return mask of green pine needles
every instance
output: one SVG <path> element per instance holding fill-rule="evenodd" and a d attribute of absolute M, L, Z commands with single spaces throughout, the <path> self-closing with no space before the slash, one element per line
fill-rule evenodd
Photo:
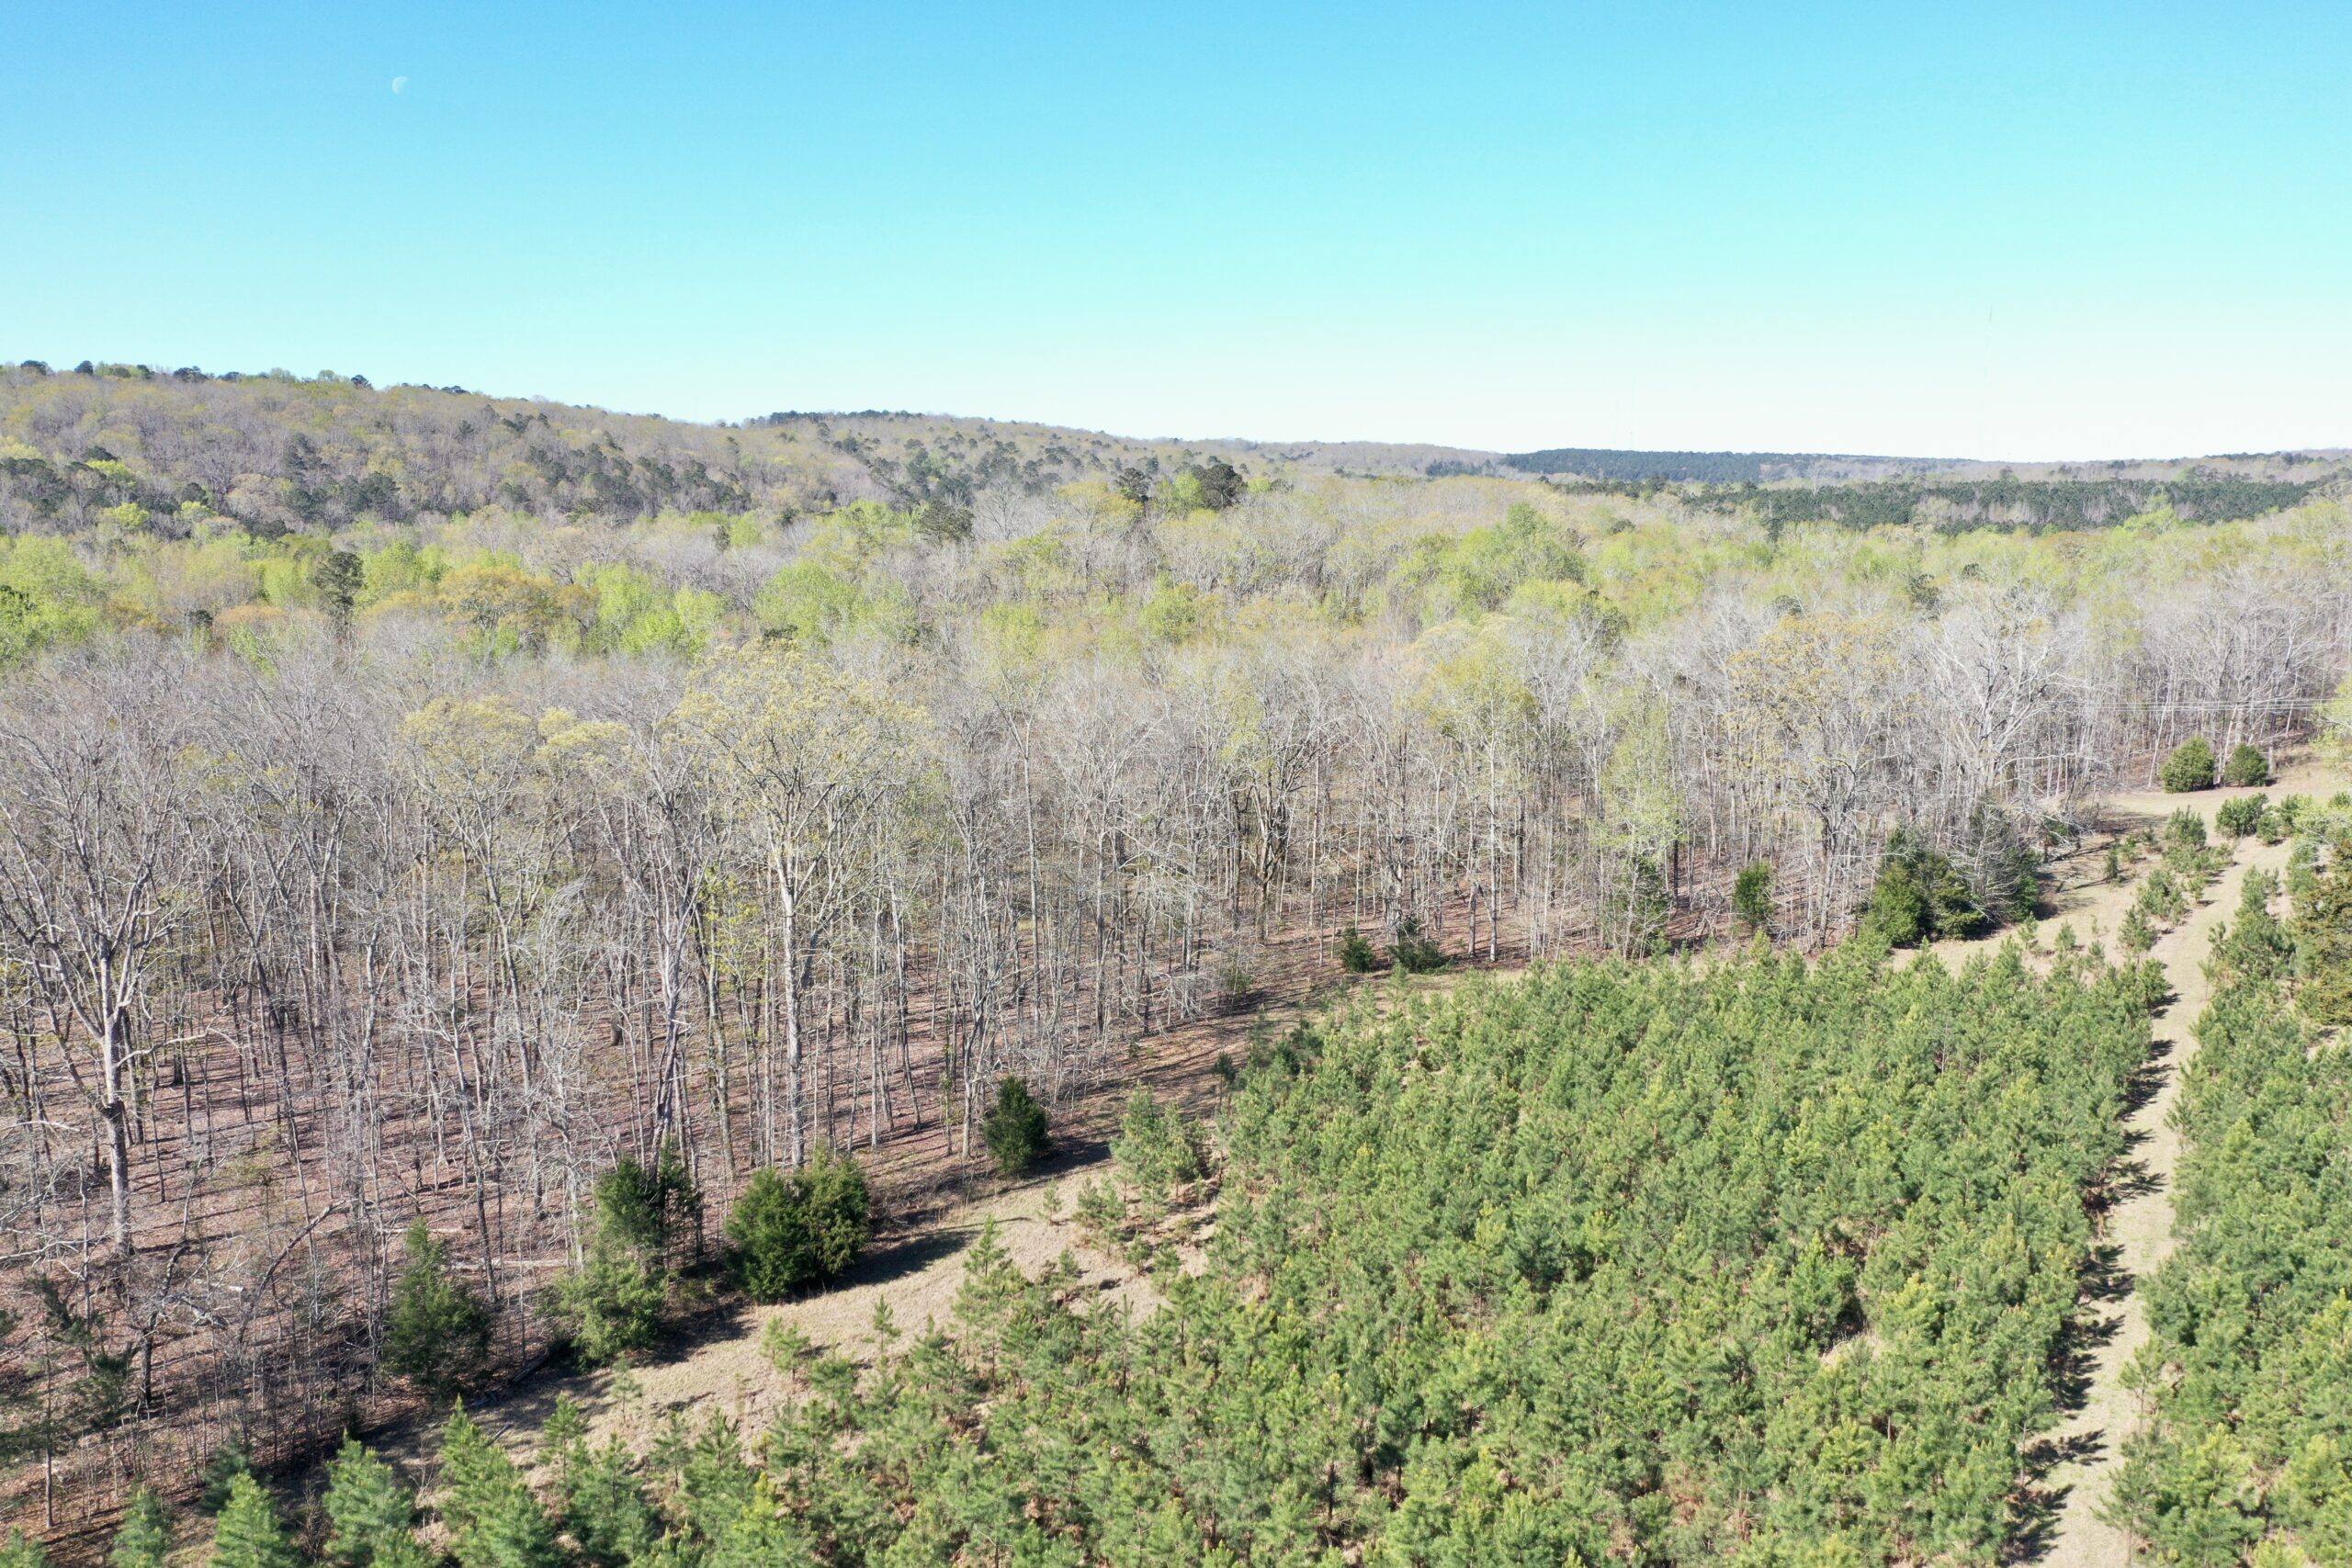
<path fill-rule="evenodd" d="M 786 1173 L 769 1167 L 754 1172 L 725 1226 L 733 1272 L 741 1288 L 755 1301 L 773 1302 L 837 1277 L 854 1262 L 865 1247 L 870 1229 L 870 1194 L 864 1170 L 848 1156 L 820 1146 L 804 1168 Z"/>
<path fill-rule="evenodd" d="M 984 1113 L 981 1125 L 982 1139 L 999 1172 L 1007 1178 L 1022 1175 L 1034 1166 L 1049 1146 L 1049 1121 L 1046 1110 L 1035 1100 L 1024 1078 L 1010 1076 L 999 1081 L 995 1101 Z"/>
<path fill-rule="evenodd" d="M 2201 737 L 2195 737 L 2179 744 L 2166 758 L 2160 771 L 2160 781 L 2167 793 L 2192 793 L 2212 788 L 2216 782 L 2217 761 L 2210 742 Z"/>
<path fill-rule="evenodd" d="M 2094 1227 L 2085 1201 L 2124 1151 L 2117 1114 L 2147 1043 L 2147 975 L 2063 946 L 2041 976 L 2011 951 L 1954 974 L 1931 960 L 1894 969 L 1867 942 L 1815 964 L 1763 953 L 1710 967 L 1577 964 L 1432 997 L 1373 997 L 1252 1054 L 1216 1143 L 1146 1094 L 1131 1099 L 1115 1144 L 1121 1175 L 1156 1224 L 1176 1194 L 1216 1197 L 1216 1241 L 1194 1262 L 1146 1247 L 1160 1301 L 1148 1318 L 1102 1309 L 1067 1267 L 1025 1276 L 990 1227 L 969 1246 L 951 1322 L 904 1337 L 881 1314 L 860 1361 L 785 1327 L 771 1348 L 797 1392 L 764 1435 L 674 1416 L 645 1447 L 589 1446 L 582 1413 L 560 1404 L 538 1451 L 549 1479 L 535 1491 L 462 1411 L 449 1420 L 435 1499 L 458 1568 L 551 1568 L 559 1546 L 593 1568 L 879 1562 L 1902 1564 L 1997 1564 L 2013 1543 L 2029 1439 L 2048 1428 Z M 405 1540 L 401 1496 L 346 1451 L 327 1502 L 335 1534 Z M 793 1183 L 779 1172 L 728 1226 L 744 1253 L 781 1223 Z M 2241 920 L 2233 964 L 2292 964 L 2284 929 Z M 379 1568 L 383 1562 L 336 1545 L 339 1568 Z M 1025 1087 L 1001 1099 L 1031 1128 Z"/>
<path fill-rule="evenodd" d="M 385 1320 L 383 1362 L 386 1371 L 407 1381 L 437 1402 L 474 1381 L 487 1364 L 492 1325 L 491 1313 L 477 1294 L 451 1272 L 447 1245 L 432 1235 L 424 1220 L 414 1222 L 404 1238 L 405 1262 L 396 1282 Z"/>

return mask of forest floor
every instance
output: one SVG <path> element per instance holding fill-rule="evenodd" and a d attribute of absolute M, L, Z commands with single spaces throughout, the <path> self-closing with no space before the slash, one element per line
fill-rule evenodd
<path fill-rule="evenodd" d="M 1018 1183 L 965 1177 L 901 1211 L 879 1246 L 829 1291 L 783 1304 L 719 1304 L 695 1318 L 662 1361 L 625 1370 L 549 1365 L 472 1407 L 478 1421 L 525 1458 L 560 1396 L 579 1403 L 597 1440 L 615 1433 L 639 1446 L 674 1415 L 696 1425 L 718 1413 L 755 1432 L 798 1393 L 761 1348 L 772 1323 L 794 1325 L 815 1348 L 870 1362 L 878 1308 L 906 1336 L 947 1317 L 963 1281 L 967 1248 L 991 1221 L 1012 1259 L 1034 1276 L 1068 1251 L 1080 1270 L 1073 1290 L 1148 1313 L 1158 1303 L 1150 1285 L 1120 1259 L 1085 1246 L 1075 1222 L 1076 1195 L 1088 1181 L 1106 1176 L 1116 1107 L 1107 1096 L 1077 1117 L 1043 1170 Z M 2151 1055 L 2152 1091 L 2130 1114 L 2132 1164 L 2120 1198 L 2103 1216 L 2102 1268 L 2087 1298 L 2086 1397 L 2049 1440 L 2058 1461 L 2042 1483 L 2053 1509 L 2044 1568 L 2129 1568 L 2128 1539 L 2098 1518 L 2120 1447 L 2140 1416 L 2136 1403 L 2120 1386 L 2120 1371 L 2150 1333 L 2137 1284 L 2172 1250 L 2170 1186 L 2180 1146 L 2169 1119 L 2208 988 L 2202 968 L 2213 927 L 2233 909 L 2247 870 L 2282 866 L 2288 848 L 2246 841 L 2190 917 L 2152 950 L 2171 977 L 2173 998 L 2155 1018 Z M 1159 1042 L 1139 1077 L 1163 1099 L 1199 1115 L 1214 1111 L 1225 1082 L 1213 1065 L 1217 1055 L 1239 1055 L 1254 1035 L 1292 1025 L 1374 977 L 1284 999 L 1249 1015 L 1204 1021 Z M 2137 889 L 2137 879 L 2104 877 L 2105 837 L 2050 867 L 2037 949 L 2066 924 L 2085 944 L 2112 939 Z M 371 1437 L 378 1449 L 423 1480 L 437 1444 L 438 1413 L 421 1413 Z M 2109 803 L 2119 830 L 2154 825 L 2187 803 L 2207 815 L 2243 789 L 2193 795 L 2124 795 Z M 2015 938 L 2009 933 L 1935 945 L 1939 958 L 1954 964 Z M 1472 974 L 1508 975 L 1522 964 L 1464 966 L 1410 983 L 1417 989 L 1445 989 Z M 2299 767 L 2271 787 L 2272 794 L 2338 788 L 2341 782 Z"/>

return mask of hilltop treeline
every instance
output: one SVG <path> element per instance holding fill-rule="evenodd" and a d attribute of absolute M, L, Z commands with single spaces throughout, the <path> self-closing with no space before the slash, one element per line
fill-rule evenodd
<path fill-rule="evenodd" d="M 1934 468 L 1939 464 L 1930 459 L 1770 452 L 1651 451 L 1567 447 L 1507 455 L 1499 460 L 1508 468 L 1530 474 L 1566 474 L 1594 479 L 1639 483 L 1644 481 L 1728 485 L 1813 477 L 1848 468 L 1876 472 Z"/>
<path fill-rule="evenodd" d="M 1813 521 L 1856 529 L 1921 525 L 1948 530 L 1985 527 L 2072 530 L 2110 525 L 2142 514 L 2164 513 L 2185 520 L 2209 523 L 2253 518 L 2301 504 L 2329 480 L 2291 481 L 2194 472 L 2165 479 L 2028 479 L 2007 477 L 1988 479 L 1937 480 L 1895 479 L 1830 486 L 1713 485 L 1693 497 L 1694 503 L 1710 510 L 1754 514 L 1769 530 Z"/>
<path fill-rule="evenodd" d="M 1652 952 L 1758 928 L 1810 945 L 1847 929 L 1902 829 L 1903 868 L 1930 867 L 1939 906 L 2019 913 L 2019 873 L 2187 736 L 2269 751 L 2318 728 L 2352 652 L 2352 535 L 2333 502 L 2242 522 L 2067 533 L 1764 524 L 1672 494 L 1565 493 L 1531 480 L 1266 479 L 1213 459 L 1110 465 L 1054 487 L 1023 475 L 899 502 L 834 434 L 695 427 L 495 402 L 453 393 L 316 381 L 113 377 L 14 373 L 0 414 L 10 469 L 0 551 L 0 1079 L 12 1134 L 0 1146 L 0 1289 L 18 1309 L 6 1370 L 39 1416 L 0 1416 L 53 1466 L 63 1518 L 239 1431 L 267 1455 L 317 1443 L 378 1391 L 383 1312 L 400 1236 L 424 1216 L 482 1287 L 506 1366 L 548 1342 L 543 1284 L 584 1247 L 586 1196 L 621 1157 L 672 1153 L 711 1202 L 820 1146 L 899 1147 L 968 1170 L 976 1109 L 1012 1073 L 1051 1105 L 1123 1079 L 1142 1040 L 1334 976 L 1340 928 L 1463 959 Z M 698 461 L 708 490 L 659 501 L 643 474 Z M 557 480 L 528 460 L 537 444 L 605 469 Z"/>

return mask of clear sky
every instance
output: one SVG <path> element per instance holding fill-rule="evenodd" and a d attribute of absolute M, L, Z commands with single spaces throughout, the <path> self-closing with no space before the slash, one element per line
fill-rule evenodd
<path fill-rule="evenodd" d="M 708 419 L 787 409 L 900 408 L 1035 419 L 1147 435 L 1421 440 L 1510 449 L 1555 445 L 1825 450 L 2037 459 L 2352 444 L 2352 5 L 1379 6 L 209 5 L 0 4 L 0 356 L 350 372 Z"/>

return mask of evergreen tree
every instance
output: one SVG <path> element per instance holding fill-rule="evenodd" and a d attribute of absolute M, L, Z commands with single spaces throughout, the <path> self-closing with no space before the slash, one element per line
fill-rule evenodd
<path fill-rule="evenodd" d="M 1733 894 L 1733 912 L 1751 934 L 1769 931 L 1775 909 L 1773 895 L 1774 867 L 1768 862 L 1757 862 L 1742 869 L 1736 879 Z"/>
<path fill-rule="evenodd" d="M 652 1170 L 626 1156 L 594 1186 L 595 1221 L 585 1261 L 557 1279 L 550 1292 L 551 1315 L 570 1331 L 577 1353 L 592 1363 L 608 1362 L 650 1348 L 658 1335 L 673 1279 L 673 1258 L 682 1248 L 699 1251 L 702 1219 L 701 1195 L 685 1169 L 673 1139 L 665 1139 Z"/>
<path fill-rule="evenodd" d="M 1396 969 L 1407 974 L 1430 973 L 1444 967 L 1448 960 L 1442 950 L 1423 935 L 1418 917 L 1408 914 L 1396 927 L 1390 945 L 1389 960 Z"/>
<path fill-rule="evenodd" d="M 669 1298 L 668 1279 L 635 1250 L 601 1236 L 591 1244 L 585 1262 L 560 1277 L 550 1290 L 550 1314 L 569 1331 L 575 1351 L 589 1364 L 605 1364 L 650 1348 L 657 1337 Z"/>
<path fill-rule="evenodd" d="M 355 1439 L 347 1438 L 328 1468 L 329 1484 L 322 1502 L 330 1530 L 326 1547 L 328 1560 L 345 1568 L 373 1568 L 399 1558 L 401 1541 L 413 1545 L 417 1516 L 413 1495 L 390 1466 Z"/>
<path fill-rule="evenodd" d="M 2292 923 L 2299 976 L 2297 998 L 2307 1016 L 2324 1026 L 2352 1024 L 2352 845 L 2338 844 L 2331 866 L 2300 902 Z"/>
<path fill-rule="evenodd" d="M 248 1472 L 234 1476 L 217 1519 L 209 1561 L 210 1568 L 301 1568 L 300 1556 L 280 1521 L 274 1500 L 256 1477 Z"/>
<path fill-rule="evenodd" d="M 491 1330 L 490 1309 L 449 1270 L 447 1245 L 432 1235 L 422 1219 L 413 1224 L 405 1236 L 405 1262 L 392 1292 L 385 1326 L 384 1365 L 389 1371 L 408 1381 L 436 1402 L 478 1378 L 487 1360 Z"/>
<path fill-rule="evenodd" d="M 2181 743 L 2165 759 L 2160 773 L 2163 788 L 2169 793 L 2188 793 L 2213 788 L 2216 773 L 2216 759 L 2211 745 L 2203 737 L 2195 737 Z"/>
<path fill-rule="evenodd" d="M 634 1456 L 616 1436 L 599 1449 L 582 1450 L 563 1467 L 558 1480 L 566 1527 L 586 1561 L 599 1568 L 624 1568 L 644 1558 L 662 1531 L 660 1517 L 648 1498 Z"/>
<path fill-rule="evenodd" d="M 2249 743 L 2241 742 L 2233 749 L 2222 770 L 2222 781 L 2231 786 L 2255 786 L 2267 784 L 2270 780 L 2270 769 L 2267 759 L 2260 750 Z"/>
<path fill-rule="evenodd" d="M 1019 1176 L 1031 1168 L 1048 1147 L 1048 1118 L 1045 1108 L 1035 1100 L 1023 1077 L 1007 1077 L 999 1081 L 995 1101 L 982 1116 L 982 1137 L 1000 1173 L 1008 1177 Z"/>
<path fill-rule="evenodd" d="M 766 1167 L 755 1172 L 726 1224 L 732 1267 L 741 1287 L 756 1301 L 775 1301 L 840 1274 L 862 1251 L 869 1231 L 870 1193 L 865 1174 L 854 1160 L 820 1146 L 805 1168 L 788 1174 Z"/>
<path fill-rule="evenodd" d="M 455 1408 L 444 1429 L 439 1459 L 437 1508 L 442 1518 L 458 1533 L 469 1529 L 494 1502 L 503 1488 L 517 1479 L 514 1464 L 459 1405 Z"/>
<path fill-rule="evenodd" d="M 2214 822 L 2215 829 L 2225 836 L 2234 839 L 2257 832 L 2268 809 L 2267 798 L 2260 795 L 2236 797 L 2223 802 L 2216 809 Z"/>
<path fill-rule="evenodd" d="M 452 1543 L 452 1554 L 461 1568 L 562 1568 L 563 1559 L 553 1520 L 518 1476 L 513 1475 L 478 1504 L 466 1528 L 458 1532 Z"/>
<path fill-rule="evenodd" d="M 108 1554 L 109 1568 L 162 1568 L 172 1547 L 171 1522 L 167 1509 L 153 1490 L 141 1486 L 130 1498 Z"/>
<path fill-rule="evenodd" d="M 1376 965 L 1377 956 L 1373 945 L 1362 933 L 1356 924 L 1351 923 L 1341 931 L 1336 951 L 1338 960 L 1343 971 L 1350 974 L 1363 974 L 1370 972 Z"/>
<path fill-rule="evenodd" d="M 0 1568 L 51 1568 L 51 1561 L 45 1547 L 40 1540 L 27 1537 L 19 1530 L 12 1529 L 6 1541 L 0 1543 Z"/>
<path fill-rule="evenodd" d="M 1909 829 L 1897 828 L 1892 835 L 1866 909 L 1869 923 L 1886 942 L 1898 946 L 1973 933 L 1984 922 L 1984 912 L 1949 857 L 1936 852 Z"/>
<path fill-rule="evenodd" d="M 250 1452 L 242 1433 L 232 1434 L 209 1455 L 200 1478 L 202 1483 L 197 1506 L 198 1512 L 207 1516 L 217 1516 L 226 1505 L 237 1479 L 253 1474 Z"/>

